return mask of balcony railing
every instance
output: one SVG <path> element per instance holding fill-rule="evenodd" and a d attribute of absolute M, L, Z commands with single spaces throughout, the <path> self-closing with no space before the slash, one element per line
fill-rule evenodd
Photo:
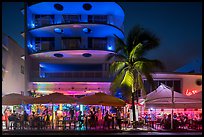
<path fill-rule="evenodd" d="M 107 48 L 107 38 L 89 38 L 88 41 L 88 47 L 89 49 L 93 49 L 106 50 Z"/>
<path fill-rule="evenodd" d="M 63 19 L 62 23 L 76 23 L 81 22 L 81 15 L 62 15 Z"/>
<path fill-rule="evenodd" d="M 110 78 L 108 72 L 109 71 L 75 71 L 59 72 L 41 72 L 41 73 L 40 75 L 39 71 L 32 71 L 32 73 L 30 73 L 31 80 L 45 79 L 44 80 L 46 81 L 47 79 L 52 80 L 62 80 L 62 81 L 77 79 L 93 79 L 91 80 L 103 78 L 108 79 Z"/>
<path fill-rule="evenodd" d="M 36 15 L 35 18 L 35 26 L 39 27 L 49 25 L 54 24 L 54 15 Z"/>
<path fill-rule="evenodd" d="M 84 22 L 93 23 L 106 24 L 110 24 L 110 20 L 109 22 L 108 17 L 107 15 L 89 15 L 87 16 L 87 20 L 83 21 L 81 15 L 62 15 L 62 18 L 60 19 L 55 19 L 55 15 L 34 15 L 35 17 L 34 22 L 34 26 L 32 26 L 32 28 L 37 27 L 39 27 L 49 25 L 63 23 L 77 23 Z"/>
<path fill-rule="evenodd" d="M 62 39 L 62 49 L 80 49 L 81 41 L 80 39 Z"/>
<path fill-rule="evenodd" d="M 91 23 L 102 23 L 107 24 L 108 22 L 108 20 L 107 15 L 88 15 L 88 22 Z"/>
<path fill-rule="evenodd" d="M 54 50 L 54 42 L 52 41 L 42 41 L 40 42 L 36 42 L 35 46 L 36 50 L 36 52 L 46 51 L 50 51 Z"/>

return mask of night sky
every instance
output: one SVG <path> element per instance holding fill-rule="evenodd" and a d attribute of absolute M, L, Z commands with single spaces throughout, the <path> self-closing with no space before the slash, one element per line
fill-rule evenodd
<path fill-rule="evenodd" d="M 151 31 L 159 37 L 161 42 L 159 47 L 153 50 L 149 51 L 149 53 L 145 56 L 150 59 L 158 59 L 163 62 L 166 67 L 166 71 L 170 72 L 186 64 L 195 59 L 202 59 L 202 3 L 200 2 L 151 2 L 117 2 L 123 9 L 125 13 L 125 20 L 124 24 L 126 37 L 130 29 L 135 25 L 139 25 Z M 20 11 L 23 7 L 23 2 L 2 2 L 2 31 L 10 36 L 17 41 L 18 44 L 23 47 L 24 39 L 20 34 L 24 29 L 24 19 L 23 15 Z"/>

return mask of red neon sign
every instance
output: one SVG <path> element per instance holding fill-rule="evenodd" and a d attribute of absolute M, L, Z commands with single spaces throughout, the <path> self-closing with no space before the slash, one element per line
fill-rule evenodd
<path fill-rule="evenodd" d="M 188 97 L 189 96 L 197 93 L 199 92 L 196 90 L 189 91 L 188 88 L 185 93 Z"/>

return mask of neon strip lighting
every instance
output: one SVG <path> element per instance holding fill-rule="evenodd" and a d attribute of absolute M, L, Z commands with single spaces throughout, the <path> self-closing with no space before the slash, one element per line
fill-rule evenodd
<path fill-rule="evenodd" d="M 70 85 L 75 84 L 75 85 L 80 84 L 85 84 L 98 85 L 99 84 L 104 85 L 105 84 L 109 85 L 112 83 L 108 82 L 31 82 L 34 84 L 72 84 Z"/>

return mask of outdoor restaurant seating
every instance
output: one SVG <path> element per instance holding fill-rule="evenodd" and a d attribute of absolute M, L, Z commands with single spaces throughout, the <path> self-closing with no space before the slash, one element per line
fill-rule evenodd
<path fill-rule="evenodd" d="M 66 105 L 70 107 L 63 110 L 64 109 L 59 109 L 59 104 L 50 104 L 52 105 L 46 104 L 45 106 L 41 105 L 38 106 L 42 106 L 41 111 L 29 112 L 28 119 L 29 120 L 25 120 L 25 115 L 23 115 L 27 113 L 22 114 L 23 111 L 13 112 L 8 118 L 8 125 L 9 129 L 53 129 L 73 130 L 85 128 L 87 130 L 94 129 L 105 129 L 103 130 L 111 129 L 109 130 L 116 129 L 125 129 L 128 127 L 133 127 L 133 123 L 131 123 L 130 116 L 127 110 L 125 115 L 125 108 L 120 115 L 120 118 L 115 116 L 117 116 L 115 110 L 121 107 L 117 105 L 123 105 L 123 102 L 119 101 L 120 102 L 115 102 L 116 107 L 107 106 L 111 104 L 105 104 L 106 100 L 105 99 L 106 95 L 100 93 L 93 96 L 98 96 L 99 100 L 100 95 L 104 95 L 101 102 L 94 100 L 91 105 L 87 105 L 86 108 L 81 111 L 78 104 L 70 105 Z M 144 113 L 140 114 L 137 123 L 136 122 L 137 127 L 149 127 L 153 128 L 157 130 L 164 129 L 171 129 L 171 113 L 167 113 L 163 110 L 162 110 L 156 114 L 156 110 L 152 111 L 153 109 L 148 112 L 144 110 Z M 195 115 L 190 114 L 189 112 L 184 109 L 184 111 L 177 111 L 176 109 L 173 115 L 174 120 L 173 121 L 173 129 L 178 130 L 182 129 L 186 129 L 201 130 L 202 128 L 202 113 L 199 111 L 197 109 Z M 51 96 L 61 96 L 61 100 L 62 102 L 66 101 L 69 97 L 56 93 L 58 94 L 53 94 L 49 96 L 45 96 L 37 99 L 43 101 L 40 103 L 46 103 L 50 101 L 48 100 L 45 101 L 45 97 L 49 99 L 55 98 Z M 83 97 L 80 101 L 86 104 L 90 103 L 90 99 L 87 97 Z M 6 118 L 5 115 L 2 119 L 2 124 L 6 125 L 5 124 Z M 99 105 L 93 105 L 97 102 L 100 104 L 102 101 L 105 106 Z M 119 126 L 117 118 L 121 120 L 121 126 Z M 74 111 L 73 115 L 71 115 L 70 110 L 73 109 Z M 59 100 L 55 99 L 55 103 Z M 51 119 L 53 115 L 54 119 Z M 89 102 L 84 102 L 88 100 Z M 6 115 L 6 113 L 3 114 Z"/>

